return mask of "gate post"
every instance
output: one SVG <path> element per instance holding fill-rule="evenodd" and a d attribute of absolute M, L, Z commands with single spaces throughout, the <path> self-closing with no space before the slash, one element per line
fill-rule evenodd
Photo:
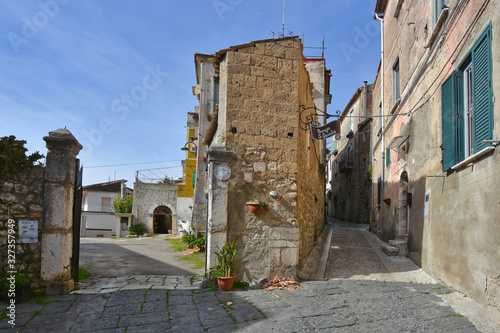
<path fill-rule="evenodd" d="M 83 147 L 67 129 L 60 129 L 49 132 L 49 136 L 44 137 L 48 150 L 46 158 L 44 197 L 44 218 L 42 227 L 41 260 L 41 278 L 46 287 L 46 295 L 66 294 L 74 289 L 74 281 L 71 276 L 72 239 L 74 190 L 76 171 L 76 156 Z"/>

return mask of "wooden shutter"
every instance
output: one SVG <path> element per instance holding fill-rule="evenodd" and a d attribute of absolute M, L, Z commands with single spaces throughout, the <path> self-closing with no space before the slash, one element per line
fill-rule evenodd
<path fill-rule="evenodd" d="M 441 86 L 441 103 L 442 137 L 442 142 L 441 146 L 442 152 L 442 170 L 445 171 L 451 168 L 455 164 L 456 160 L 455 151 L 456 153 L 455 138 L 454 119 L 455 115 L 454 108 L 454 85 L 455 75 L 451 74 Z"/>
<path fill-rule="evenodd" d="M 388 147 L 386 150 L 386 166 L 390 165 L 391 161 L 390 153 L 390 149 Z"/>
<path fill-rule="evenodd" d="M 473 87 L 474 128 L 474 139 L 475 143 L 474 152 L 478 152 L 486 147 L 491 145 L 491 143 L 483 143 L 482 140 L 492 140 L 493 126 L 492 97 L 491 80 L 492 71 L 491 64 L 491 30 L 489 26 L 473 47 L 472 53 Z"/>
<path fill-rule="evenodd" d="M 382 184 L 382 179 L 380 176 L 377 181 L 377 205 L 380 205 L 381 203 L 381 198 L 382 192 L 381 194 Z"/>

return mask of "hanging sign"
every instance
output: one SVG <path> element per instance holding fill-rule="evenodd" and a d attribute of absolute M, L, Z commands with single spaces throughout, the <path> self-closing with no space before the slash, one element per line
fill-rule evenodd
<path fill-rule="evenodd" d="M 340 132 L 341 126 L 340 120 L 335 120 L 321 127 L 316 127 L 317 123 L 315 121 L 311 123 L 311 135 L 312 139 L 317 140 L 323 140 L 328 138 L 334 136 L 336 140 L 340 140 L 341 136 Z"/>

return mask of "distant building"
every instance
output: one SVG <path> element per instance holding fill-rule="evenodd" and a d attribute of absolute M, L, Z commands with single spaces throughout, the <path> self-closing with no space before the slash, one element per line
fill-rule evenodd
<path fill-rule="evenodd" d="M 82 237 L 101 237 L 105 236 L 109 237 L 116 235 L 117 218 L 109 213 L 113 211 L 112 205 L 113 199 L 133 193 L 132 189 L 126 187 L 127 180 L 122 179 L 120 180 L 83 186 L 82 213 Z"/>
<path fill-rule="evenodd" d="M 372 103 L 373 85 L 369 85 L 365 82 L 364 86 L 357 89 L 343 111 L 340 118 L 342 138 L 338 140 L 332 138 L 331 154 L 327 166 L 327 212 L 328 216 L 355 223 L 369 223 L 371 214 L 372 181 L 371 176 L 371 143 Z"/>

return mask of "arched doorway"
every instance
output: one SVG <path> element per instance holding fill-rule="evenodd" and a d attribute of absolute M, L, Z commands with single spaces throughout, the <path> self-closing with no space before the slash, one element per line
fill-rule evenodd
<path fill-rule="evenodd" d="M 159 206 L 154 209 L 153 215 L 153 233 L 158 234 L 163 234 L 172 233 L 172 212 L 170 208 L 166 206 Z"/>
<path fill-rule="evenodd" d="M 398 238 L 405 238 L 408 234 L 408 219 L 409 221 L 408 212 L 408 204 L 407 200 L 408 186 L 408 173 L 405 171 L 403 171 L 400 177 L 399 188 L 399 204 L 398 208 L 399 212 L 399 220 L 397 234 Z"/>

